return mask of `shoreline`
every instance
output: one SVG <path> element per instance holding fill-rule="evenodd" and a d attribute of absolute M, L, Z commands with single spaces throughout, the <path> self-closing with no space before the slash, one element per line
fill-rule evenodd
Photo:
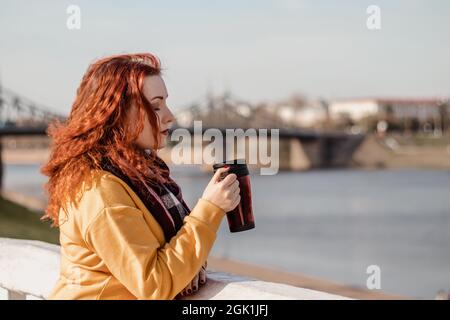
<path fill-rule="evenodd" d="M 446 149 L 431 147 L 417 147 L 411 148 L 405 147 L 398 150 L 390 150 L 386 147 L 380 144 L 373 136 L 365 140 L 360 147 L 354 152 L 350 165 L 345 169 L 365 169 L 369 170 L 384 169 L 427 169 L 450 170 L 450 148 Z M 50 149 L 34 149 L 30 150 L 24 149 L 8 149 L 6 148 L 2 150 L 1 157 L 4 165 L 31 165 L 36 164 L 43 165 L 49 159 L 50 153 Z M 170 166 L 171 162 L 168 152 L 161 152 L 161 156 Z M 280 169 L 280 171 L 293 171 L 291 172 L 317 170 L 315 167 L 310 169 L 294 170 Z M 208 166 L 203 166 L 199 165 L 199 170 L 204 171 L 213 170 Z M 331 168 L 319 168 L 318 170 L 327 170 Z"/>

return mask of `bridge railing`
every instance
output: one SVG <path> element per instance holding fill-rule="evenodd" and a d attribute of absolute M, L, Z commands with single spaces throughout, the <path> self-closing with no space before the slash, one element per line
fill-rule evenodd
<path fill-rule="evenodd" d="M 0 238 L 0 300 L 35 299 L 44 300 L 48 296 L 57 280 L 59 274 L 60 252 L 59 246 L 39 241 Z M 232 299 L 242 300 L 247 299 L 266 299 L 270 300 L 289 299 L 348 299 L 344 297 L 327 293 L 281 284 L 261 281 L 218 272 L 208 272 L 208 280 L 205 286 L 194 295 L 187 297 L 186 299 L 198 300 L 221 299 L 225 300 Z"/>

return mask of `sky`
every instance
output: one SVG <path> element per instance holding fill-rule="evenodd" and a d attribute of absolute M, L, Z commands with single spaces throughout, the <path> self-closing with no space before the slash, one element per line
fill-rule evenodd
<path fill-rule="evenodd" d="M 110 1 L 64 0 L 44 1 L 0 0 L 0 80 L 4 86 L 54 110 L 68 115 L 81 78 L 90 63 L 106 55 L 129 52 L 152 52 L 160 58 L 169 95 L 168 103 L 175 111 L 203 98 L 207 93 L 220 94 L 229 89 L 237 97 L 251 102 L 276 101 L 297 93 L 310 97 L 330 99 L 375 96 L 409 97 L 450 96 L 450 1 L 446 0 L 338 0 L 280 0 L 238 1 L 234 0 L 146 1 Z M 369 15 L 366 11 L 371 4 L 380 7 L 380 30 L 369 30 L 366 24 Z M 69 30 L 66 24 L 70 15 L 66 11 L 71 4 L 80 7 L 81 29 Z"/>

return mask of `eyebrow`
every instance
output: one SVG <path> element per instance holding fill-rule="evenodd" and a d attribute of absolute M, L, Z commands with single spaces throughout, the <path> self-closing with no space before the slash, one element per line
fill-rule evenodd
<path fill-rule="evenodd" d="M 156 96 L 152 98 L 151 97 L 151 101 L 155 100 L 156 99 L 164 99 L 164 97 L 162 96 Z M 166 99 L 168 96 L 167 94 L 167 96 Z"/>

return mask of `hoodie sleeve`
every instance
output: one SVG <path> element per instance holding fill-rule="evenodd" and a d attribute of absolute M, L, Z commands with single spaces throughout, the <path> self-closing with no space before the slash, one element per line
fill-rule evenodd
<path fill-rule="evenodd" d="M 145 222 L 143 212 L 135 207 L 118 205 L 102 209 L 91 222 L 85 231 L 85 242 L 104 262 L 112 274 L 135 296 L 139 299 L 173 299 L 191 280 L 205 262 L 216 238 L 217 231 L 225 214 L 224 210 L 207 200 L 200 198 L 190 214 L 184 220 L 184 224 L 178 232 L 170 241 L 161 247 L 156 237 Z"/>

